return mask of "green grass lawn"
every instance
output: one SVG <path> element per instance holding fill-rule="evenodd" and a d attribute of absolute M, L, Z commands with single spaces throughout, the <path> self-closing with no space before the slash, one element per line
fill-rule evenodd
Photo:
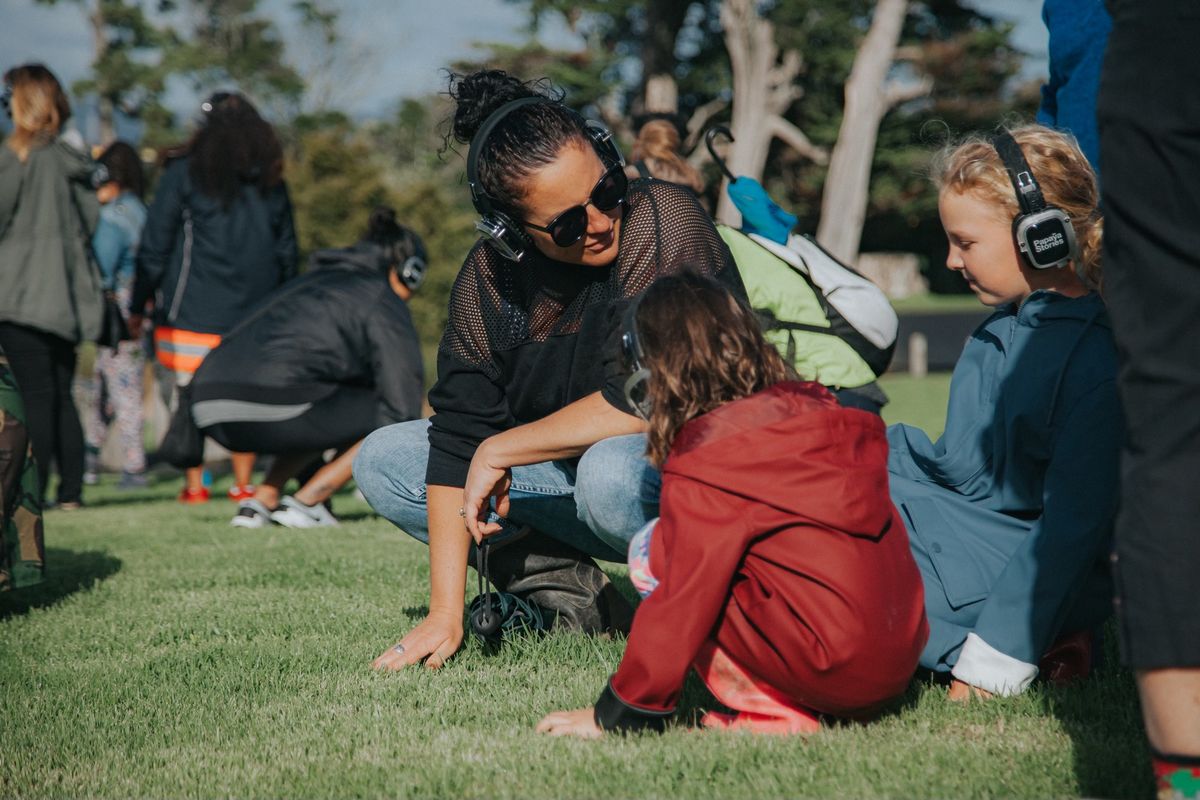
<path fill-rule="evenodd" d="M 200 508 L 174 504 L 179 479 L 167 477 L 150 489 L 124 494 L 105 486 L 88 491 L 88 509 L 46 514 L 49 579 L 40 587 L 0 598 L 0 797 L 617 797 L 1149 797 L 1152 788 L 1130 677 L 1113 664 L 1111 637 L 1107 665 L 1096 677 L 1067 688 L 1036 687 L 1023 697 L 961 707 L 946 703 L 944 688 L 917 680 L 898 707 L 873 724 L 831 727 L 806 740 L 695 732 L 685 726 L 711 699 L 695 684 L 686 693 L 681 724 L 664 735 L 588 742 L 553 740 L 534 735 L 531 727 L 548 710 L 590 705 L 620 658 L 622 643 L 570 635 L 515 641 L 491 656 L 472 642 L 438 674 L 419 669 L 384 676 L 370 670 L 370 661 L 424 613 L 428 586 L 425 551 L 347 494 L 336 500 L 345 525 L 334 531 L 240 530 L 227 526 L 233 505 L 222 499 Z M 893 418 L 941 422 L 946 379 L 935 376 L 921 383 L 889 378 Z"/>

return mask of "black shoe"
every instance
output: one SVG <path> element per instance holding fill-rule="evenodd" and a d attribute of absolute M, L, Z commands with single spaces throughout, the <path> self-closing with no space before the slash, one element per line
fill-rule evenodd
<path fill-rule="evenodd" d="M 582 632 L 591 634 L 614 633 L 628 634 L 635 610 L 614 587 L 608 577 L 592 559 L 580 551 L 537 531 L 520 539 L 494 546 L 489 559 L 490 578 L 501 593 L 509 593 L 541 610 L 547 628 Z"/>
<path fill-rule="evenodd" d="M 487 643 L 500 641 L 504 634 L 516 631 L 539 633 L 548 631 L 554 618 L 553 614 L 522 598 L 508 592 L 489 592 L 475 597 L 468 606 L 467 613 L 471 631 Z"/>

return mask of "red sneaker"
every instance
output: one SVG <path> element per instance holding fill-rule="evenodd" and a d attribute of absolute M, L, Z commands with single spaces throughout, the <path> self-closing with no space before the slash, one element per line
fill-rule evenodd
<path fill-rule="evenodd" d="M 232 485 L 228 491 L 228 496 L 231 501 L 238 502 L 245 500 L 253 499 L 255 492 L 255 487 L 252 485 L 244 485 L 242 486 Z"/>
<path fill-rule="evenodd" d="M 210 491 L 204 487 L 197 489 L 185 488 L 181 492 L 178 498 L 179 502 L 185 504 L 199 504 L 208 502 L 210 498 Z"/>

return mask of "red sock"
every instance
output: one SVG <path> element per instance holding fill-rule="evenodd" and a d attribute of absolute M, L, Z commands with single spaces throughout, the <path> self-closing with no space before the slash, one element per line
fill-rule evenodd
<path fill-rule="evenodd" d="M 1152 764 L 1156 782 L 1156 791 L 1158 800 L 1200 800 L 1200 757 L 1165 754 L 1152 752 Z"/>

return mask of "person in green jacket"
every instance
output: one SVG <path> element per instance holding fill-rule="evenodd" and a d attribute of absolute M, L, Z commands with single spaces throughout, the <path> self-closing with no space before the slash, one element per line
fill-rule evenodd
<path fill-rule="evenodd" d="M 9 70 L 4 77 L 6 105 L 14 130 L 0 148 L 0 303 L 0 346 L 6 353 L 23 396 L 31 440 L 38 463 L 40 493 L 46 490 L 49 463 L 55 460 L 61 478 L 57 498 L 62 508 L 77 507 L 81 501 L 85 449 L 82 428 L 71 395 L 78 343 L 97 338 L 104 309 L 99 274 L 87 256 L 86 243 L 98 217 L 98 206 L 90 182 L 95 166 L 87 156 L 63 140 L 62 129 L 71 112 L 60 82 L 43 65 L 29 64 Z"/>
<path fill-rule="evenodd" d="M 950 244 L 946 267 L 961 274 L 979 299 L 996 310 L 969 338 L 953 374 L 944 433 L 935 443 L 918 428 L 901 424 L 888 428 L 890 494 L 909 530 L 911 548 L 923 575 L 930 634 L 920 665 L 951 677 L 950 699 L 1022 693 L 1036 676 L 1063 679 L 1085 674 L 1090 666 L 1091 632 L 1112 613 L 1108 557 L 1116 508 L 1122 417 L 1116 388 L 1117 354 L 1106 309 L 1099 293 L 1101 222 L 1095 176 L 1074 139 L 1039 125 L 1012 130 L 1010 140 L 971 140 L 944 153 L 935 168 L 940 214 Z M 1065 228 L 1042 228 L 1032 241 L 1038 252 L 1027 258 L 1014 240 L 1014 220 L 1023 220 L 1013 183 L 1028 187 L 1066 215 Z M 1009 174 L 998 151 L 1011 143 L 1023 152 L 1027 167 Z M 1075 245 L 1047 259 L 1052 239 L 1074 236 Z"/>

